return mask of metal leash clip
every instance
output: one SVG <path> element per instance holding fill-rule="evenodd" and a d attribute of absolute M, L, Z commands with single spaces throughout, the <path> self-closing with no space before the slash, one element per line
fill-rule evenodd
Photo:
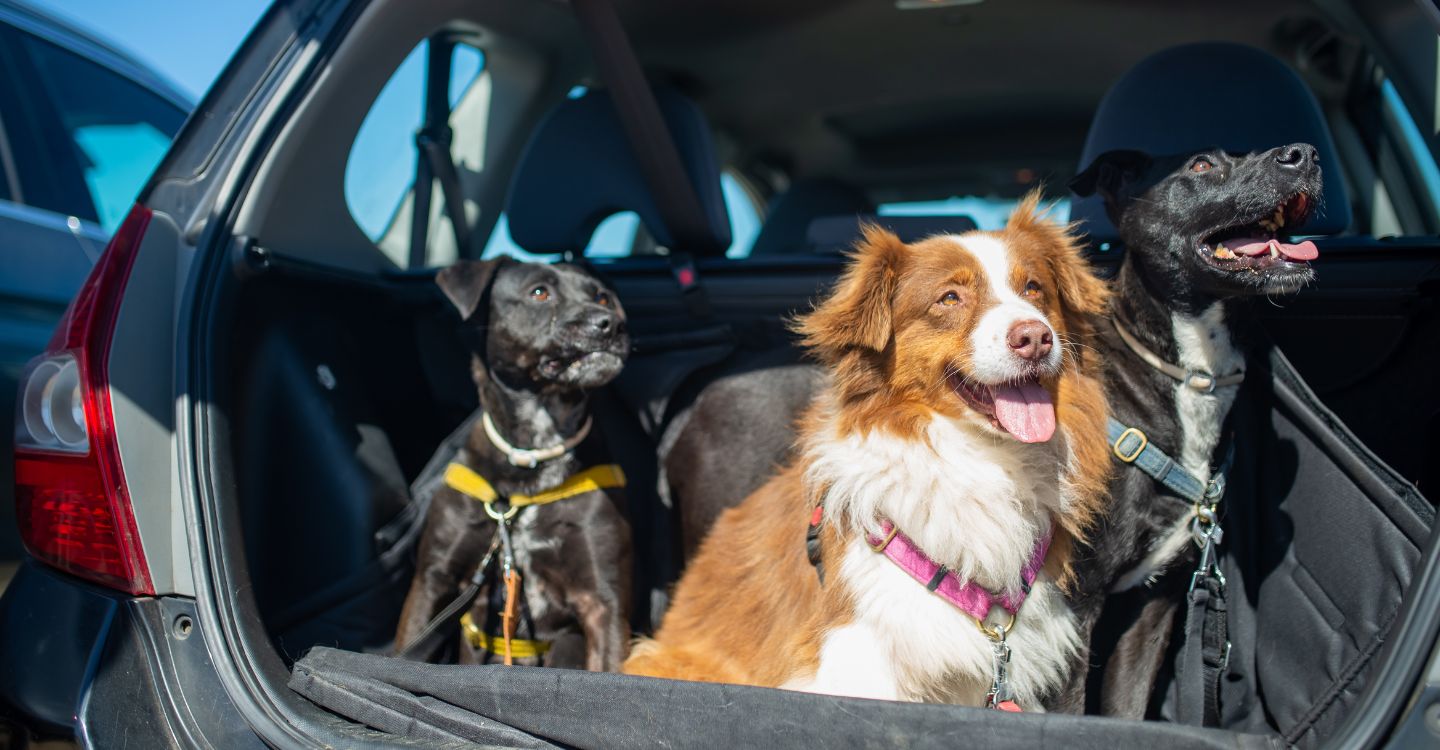
<path fill-rule="evenodd" d="M 1011 650 L 1006 641 L 1007 626 L 996 625 L 993 630 L 996 636 L 992 638 L 993 673 L 992 684 L 986 696 L 985 707 L 993 709 L 1002 708 L 1001 704 L 1014 702 L 1014 693 L 1009 681 L 1008 666 L 1011 656 Z"/>
<path fill-rule="evenodd" d="M 1215 505 L 1197 504 L 1191 526 L 1192 537 L 1200 549 L 1200 559 L 1196 569 L 1192 575 L 1189 591 L 1193 591 L 1203 579 L 1214 577 L 1223 591 L 1226 581 L 1219 567 L 1215 549 L 1223 540 L 1224 532 L 1217 519 Z"/>

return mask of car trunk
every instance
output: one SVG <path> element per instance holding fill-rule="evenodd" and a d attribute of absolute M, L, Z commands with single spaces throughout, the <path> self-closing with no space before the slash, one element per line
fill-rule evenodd
<path fill-rule="evenodd" d="M 365 746 L 378 743 L 599 747 L 846 743 L 881 747 L 987 743 L 1066 747 L 1312 745 L 1385 727 L 1400 711 L 1433 644 L 1433 609 L 1416 608 L 1416 592 L 1434 593 L 1433 506 L 1414 489 L 1440 483 L 1440 390 L 1433 388 L 1439 333 L 1440 242 L 1336 238 L 1322 243 L 1317 285 L 1281 305 L 1255 301 L 1264 331 L 1236 415 L 1238 459 L 1229 490 L 1224 570 L 1233 590 L 1229 620 L 1235 668 L 1222 687 L 1223 729 L 1059 715 L 1014 715 L 960 707 L 895 703 L 555 670 L 415 664 L 387 658 L 429 492 L 477 401 L 453 314 L 433 282 L 433 273 L 343 270 L 335 259 L 363 244 L 337 200 L 312 204 L 242 193 L 203 230 L 216 251 L 202 254 L 187 396 L 194 400 L 201 622 L 221 677 L 250 723 L 272 742 Z M 592 397 L 597 425 L 629 478 L 630 520 L 636 542 L 633 629 L 650 631 L 682 566 L 676 518 L 655 460 L 665 428 L 717 375 L 800 360 L 782 320 L 814 299 L 840 272 L 839 257 L 793 255 L 737 261 L 700 259 L 697 269 L 713 315 L 695 318 L 665 257 L 596 261 L 628 310 L 635 350 L 621 378 Z M 311 192 L 315 176 L 294 165 L 331 135 L 292 139 L 269 180 Z M 245 200 L 263 205 L 264 226 L 232 227 Z M 1119 253 L 1096 251 L 1091 258 L 1102 271 L 1113 272 Z M 344 159 L 328 151 L 312 158 L 329 170 Z M 1157 711 L 1173 711 L 1165 678 Z M 341 104 L 321 99 L 310 108 L 332 111 Z"/>
<path fill-rule="evenodd" d="M 476 401 L 453 316 L 427 273 L 366 275 L 323 270 L 252 245 L 231 286 L 224 410 L 230 416 L 234 484 L 216 497 L 236 524 L 231 608 L 247 616 L 251 648 L 269 651 L 271 689 L 277 680 L 355 723 L 424 740 L 617 747 L 682 736 L 678 744 L 757 743 L 770 737 L 886 744 L 929 744 L 960 735 L 1012 741 L 1063 737 L 1082 746 L 1145 741 L 1203 745 L 1282 741 L 1309 746 L 1336 735 L 1374 679 L 1427 544 L 1433 509 L 1408 482 L 1434 477 L 1436 394 L 1428 387 L 1437 354 L 1420 342 L 1436 340 L 1437 247 L 1351 241 L 1326 245 L 1318 285 L 1282 308 L 1257 304 L 1270 340 L 1236 410 L 1237 462 L 1229 487 L 1225 572 L 1231 583 L 1232 668 L 1222 691 L 1224 725 L 1238 734 L 1148 722 L 1140 724 L 1056 716 L 1015 717 L 963 708 L 875 703 L 764 690 L 519 668 L 424 666 L 384 659 L 409 578 L 425 502 Z M 797 359 L 781 319 L 820 292 L 839 270 L 838 258 L 703 263 L 699 267 L 715 316 L 703 322 L 689 318 L 663 259 L 631 259 L 595 266 L 621 294 L 630 316 L 635 352 L 621 379 L 594 396 L 597 422 L 628 475 L 636 545 L 635 630 L 647 632 L 681 566 L 674 514 L 656 490 L 656 444 L 665 425 L 713 376 L 754 363 Z M 1395 393 L 1411 394 L 1410 408 L 1396 409 Z M 1102 252 L 1095 262 L 1108 272 L 1115 259 Z"/>

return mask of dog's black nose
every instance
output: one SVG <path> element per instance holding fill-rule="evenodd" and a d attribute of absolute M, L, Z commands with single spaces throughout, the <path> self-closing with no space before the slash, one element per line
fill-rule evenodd
<path fill-rule="evenodd" d="M 594 315 L 589 318 L 588 323 L 592 331 L 598 334 L 606 334 L 612 331 L 616 326 L 615 316 L 608 312 Z"/>
<path fill-rule="evenodd" d="M 1318 154 L 1317 149 L 1309 144 L 1301 143 L 1296 143 L 1274 149 L 1275 161 L 1281 166 L 1287 168 L 1300 168 L 1315 164 L 1318 160 Z"/>

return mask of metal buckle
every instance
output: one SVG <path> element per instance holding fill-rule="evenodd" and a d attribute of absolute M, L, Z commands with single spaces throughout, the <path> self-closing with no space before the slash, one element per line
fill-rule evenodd
<path fill-rule="evenodd" d="M 1194 390 L 1208 394 L 1214 392 L 1217 384 L 1217 379 L 1213 374 L 1203 370 L 1189 370 L 1186 374 L 1185 382 L 1187 386 Z"/>
<path fill-rule="evenodd" d="M 898 533 L 898 526 L 892 524 L 892 530 L 885 536 L 883 540 L 876 544 L 870 544 L 867 538 L 867 544 L 874 552 L 881 553 L 885 549 Z"/>
<path fill-rule="evenodd" d="M 1148 445 L 1148 438 L 1140 429 L 1129 427 L 1117 437 L 1112 446 L 1112 451 L 1117 458 L 1126 463 L 1133 463 Z M 1128 456 L 1121 452 L 1121 443 L 1129 436 L 1133 435 L 1140 441 L 1138 447 L 1131 453 Z"/>

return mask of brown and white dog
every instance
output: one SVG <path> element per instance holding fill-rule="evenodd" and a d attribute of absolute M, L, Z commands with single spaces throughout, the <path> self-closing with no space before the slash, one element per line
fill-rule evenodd
<path fill-rule="evenodd" d="M 798 321 L 797 331 L 829 371 L 829 381 L 803 421 L 796 461 L 718 521 L 689 566 L 655 638 L 638 644 L 623 668 L 629 674 L 781 687 L 848 696 L 984 705 L 994 676 L 995 641 L 976 624 L 1007 626 L 1013 701 L 1034 710 L 1062 684 L 1076 663 L 1080 639 L 1061 589 L 1068 575 L 1072 545 L 1100 509 L 1110 460 L 1104 440 L 1106 410 L 1091 351 L 1081 342 L 1093 334 L 1089 318 L 1104 311 L 1107 296 L 1066 229 L 1039 218 L 1034 195 L 1022 204 L 1004 231 L 938 236 L 909 246 L 879 228 L 870 228 L 832 295 Z M 824 518 L 807 555 L 807 528 L 819 505 Z M 915 561 L 930 565 L 917 575 Z"/>

